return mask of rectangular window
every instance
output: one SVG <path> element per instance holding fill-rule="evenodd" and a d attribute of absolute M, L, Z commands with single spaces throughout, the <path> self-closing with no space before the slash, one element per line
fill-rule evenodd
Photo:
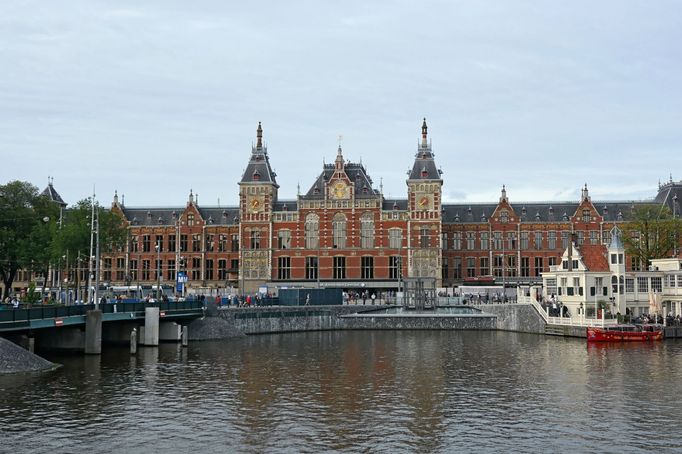
<path fill-rule="evenodd" d="M 543 257 L 535 257 L 534 260 L 534 275 L 535 277 L 539 277 L 544 270 L 544 263 Z"/>
<path fill-rule="evenodd" d="M 446 232 L 442 232 L 441 236 L 442 236 L 441 246 L 443 250 L 447 249 L 448 245 L 448 233 Z"/>
<path fill-rule="evenodd" d="M 515 250 L 517 247 L 517 237 L 516 232 L 508 232 L 507 236 L 508 238 L 508 248 L 511 250 Z"/>
<path fill-rule="evenodd" d="M 535 237 L 534 241 L 535 249 L 539 250 L 543 249 L 543 236 L 542 232 L 535 232 Z"/>
<path fill-rule="evenodd" d="M 110 258 L 104 258 L 103 261 L 103 280 L 106 281 L 111 281 L 112 273 L 112 259 Z"/>
<path fill-rule="evenodd" d="M 158 248 L 159 252 L 163 252 L 163 236 L 161 235 L 156 235 L 154 245 L 155 243 L 155 251 L 157 250 L 156 246 L 158 246 Z"/>
<path fill-rule="evenodd" d="M 497 250 L 501 250 L 502 248 L 502 232 L 493 232 L 493 249 Z"/>
<path fill-rule="evenodd" d="M 250 233 L 250 243 L 251 249 L 260 249 L 261 247 L 261 242 L 260 231 L 254 230 L 253 229 Z"/>
<path fill-rule="evenodd" d="M 223 259 L 219 259 L 218 262 L 218 279 L 222 281 L 227 280 L 228 280 L 227 264 L 227 260 Z"/>
<path fill-rule="evenodd" d="M 389 248 L 398 249 L 402 247 L 402 231 L 397 228 L 389 229 Z"/>
<path fill-rule="evenodd" d="M 467 260 L 467 277 L 475 277 L 476 275 L 475 262 L 475 258 L 473 257 L 469 257 L 465 260 Z"/>
<path fill-rule="evenodd" d="M 626 288 L 626 292 L 629 293 L 634 293 L 635 289 L 634 283 L 634 279 L 632 278 L 627 278 L 625 281 Z"/>
<path fill-rule="evenodd" d="M 549 257 L 548 262 L 548 266 L 556 266 L 557 262 L 557 257 Z"/>
<path fill-rule="evenodd" d="M 130 278 L 132 281 L 136 281 L 139 279 L 138 272 L 138 260 L 134 259 L 130 260 Z"/>
<path fill-rule="evenodd" d="M 280 230 L 278 233 L 278 248 L 281 249 L 290 249 L 291 247 L 291 231 L 289 230 Z"/>
<path fill-rule="evenodd" d="M 199 234 L 195 234 L 193 235 L 192 236 L 192 251 L 195 252 L 201 252 L 201 235 Z"/>
<path fill-rule="evenodd" d="M 143 252 L 150 252 L 151 250 L 151 242 L 150 235 L 143 235 Z"/>
<path fill-rule="evenodd" d="M 517 268 L 516 263 L 517 265 L 517 259 L 516 255 L 508 255 L 507 258 L 507 276 L 514 277 L 518 276 L 517 275 Z"/>
<path fill-rule="evenodd" d="M 389 259 L 389 279 L 399 279 L 402 277 L 401 266 L 402 260 L 400 256 L 390 256 Z"/>
<path fill-rule="evenodd" d="M 231 239 L 231 251 L 234 252 L 238 252 L 239 250 L 239 235 L 237 234 L 232 234 Z"/>
<path fill-rule="evenodd" d="M 176 279 L 176 268 L 175 270 L 176 263 L 174 259 L 167 261 L 167 270 L 166 279 L 173 281 Z"/>
<path fill-rule="evenodd" d="M 483 250 L 488 250 L 489 248 L 489 233 L 487 232 L 481 232 L 480 234 L 481 248 Z"/>
<path fill-rule="evenodd" d="M 150 260 L 146 259 L 142 261 L 142 280 L 143 280 L 147 281 L 151 279 L 150 268 L 151 268 L 151 264 Z"/>
<path fill-rule="evenodd" d="M 461 232 L 453 232 L 453 249 L 456 250 L 461 250 L 462 236 Z"/>
<path fill-rule="evenodd" d="M 230 272 L 237 273 L 239 270 L 239 259 L 231 259 L 230 264 L 230 270 L 227 271 Z"/>
<path fill-rule="evenodd" d="M 548 247 L 551 251 L 552 250 L 556 249 L 556 233 L 555 231 L 551 231 L 549 232 L 548 233 Z"/>
<path fill-rule="evenodd" d="M 480 260 L 480 265 L 479 272 L 480 270 L 480 275 L 485 276 L 486 276 L 490 275 L 489 262 L 489 258 L 487 257 L 481 257 Z"/>
<path fill-rule="evenodd" d="M 525 231 L 521 232 L 520 241 L 520 246 L 521 250 L 527 250 L 529 247 L 529 232 Z"/>
<path fill-rule="evenodd" d="M 214 269 L 213 267 L 214 263 L 213 259 L 207 259 L 205 262 L 205 275 L 204 279 L 207 280 L 213 280 L 214 278 Z"/>
<path fill-rule="evenodd" d="M 549 278 L 545 280 L 546 287 L 548 296 L 549 295 L 556 295 L 557 291 L 557 283 L 556 278 Z"/>
<path fill-rule="evenodd" d="M 447 281 L 449 278 L 449 269 L 447 260 L 444 260 L 442 266 L 441 272 L 441 276 L 443 281 Z"/>
<path fill-rule="evenodd" d="M 454 260 L 453 278 L 458 280 L 462 278 L 462 261 L 461 257 L 455 257 Z"/>
<path fill-rule="evenodd" d="M 361 275 L 362 279 L 374 279 L 374 272 L 373 257 L 369 256 L 362 256 L 361 259 Z"/>
<path fill-rule="evenodd" d="M 201 280 L 201 258 L 199 257 L 195 257 L 193 258 L 192 259 L 192 270 L 191 272 L 192 280 L 196 281 Z"/>
<path fill-rule="evenodd" d="M 566 250 L 568 246 L 569 242 L 569 232 L 567 231 L 563 231 L 561 232 L 562 250 Z"/>
<path fill-rule="evenodd" d="M 662 278 L 660 277 L 651 277 L 651 290 L 654 292 L 662 292 Z"/>
<path fill-rule="evenodd" d="M 176 252 L 176 235 L 174 234 L 170 235 L 168 235 L 168 245 L 167 250 L 170 252 Z"/>
<path fill-rule="evenodd" d="M 424 248 L 428 248 L 430 246 L 429 233 L 429 229 L 427 228 L 421 228 L 420 231 L 420 247 Z"/>
<path fill-rule="evenodd" d="M 577 234 L 577 240 L 576 244 L 579 246 L 583 245 L 584 243 L 584 238 L 585 236 L 583 231 L 578 231 Z"/>
<path fill-rule="evenodd" d="M 130 240 L 130 252 L 138 252 L 139 250 L 139 240 L 138 236 L 132 236 Z"/>
<path fill-rule="evenodd" d="M 338 257 L 333 257 L 333 279 L 346 279 L 346 264 L 345 257 L 340 257 L 336 256 Z"/>
<path fill-rule="evenodd" d="M 641 271 L 641 261 L 639 257 L 632 256 L 631 259 L 631 270 L 634 271 Z"/>
<path fill-rule="evenodd" d="M 595 245 L 599 244 L 599 232 L 597 231 L 590 231 L 590 244 Z"/>
<path fill-rule="evenodd" d="M 475 250 L 475 232 L 468 232 L 466 233 L 467 243 L 467 249 L 470 250 Z"/>
<path fill-rule="evenodd" d="M 206 234 L 205 237 L 205 248 L 206 252 L 213 252 L 215 248 L 214 235 L 212 234 Z"/>
<path fill-rule="evenodd" d="M 494 257 L 493 255 L 493 275 L 496 277 L 502 277 L 503 273 L 503 256 L 499 255 L 495 255 Z"/>
<path fill-rule="evenodd" d="M 529 277 L 530 275 L 530 261 L 529 257 L 521 257 L 521 277 Z"/>
<path fill-rule="evenodd" d="M 186 252 L 188 249 L 188 235 L 184 234 L 183 233 L 180 237 L 180 251 L 182 252 Z"/>
<path fill-rule="evenodd" d="M 226 235 L 222 234 L 221 233 L 218 237 L 218 251 L 221 252 L 227 252 L 227 239 Z"/>
<path fill-rule="evenodd" d="M 646 277 L 637 277 L 637 289 L 639 293 L 647 293 L 648 291 L 648 278 Z"/>
<path fill-rule="evenodd" d="M 278 280 L 289 280 L 291 277 L 291 257 L 278 257 Z"/>

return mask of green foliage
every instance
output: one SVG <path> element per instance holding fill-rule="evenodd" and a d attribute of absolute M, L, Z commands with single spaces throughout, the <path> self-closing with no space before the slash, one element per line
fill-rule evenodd
<path fill-rule="evenodd" d="M 643 267 L 647 267 L 651 259 L 668 257 L 677 248 L 682 237 L 682 221 L 678 218 L 674 218 L 668 207 L 659 205 L 643 205 L 635 208 L 633 219 L 623 225 L 623 241 L 628 255 L 639 258 Z"/>
<path fill-rule="evenodd" d="M 28 304 L 37 304 L 41 302 L 42 297 L 41 293 L 36 291 L 36 284 L 30 281 L 28 290 L 26 294 L 24 302 Z"/>
<path fill-rule="evenodd" d="M 37 271 L 46 270 L 51 257 L 50 247 L 56 230 L 56 222 L 59 216 L 59 207 L 44 197 L 40 196 L 37 188 L 30 183 L 18 181 L 12 181 L 4 185 L 0 185 L 0 276 L 5 286 L 5 298 L 18 270 L 23 269 Z"/>

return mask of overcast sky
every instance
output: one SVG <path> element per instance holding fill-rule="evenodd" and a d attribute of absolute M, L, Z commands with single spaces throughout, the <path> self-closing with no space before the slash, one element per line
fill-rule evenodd
<path fill-rule="evenodd" d="M 240 178 L 249 158 L 258 121 L 262 121 L 270 158 L 280 185 L 280 198 L 295 198 L 298 184 L 306 192 L 326 162 L 334 161 L 340 134 L 345 158 L 365 165 L 377 188 L 382 179 L 385 196 L 406 197 L 406 172 L 414 160 L 422 118 L 426 116 L 437 164 L 443 171 L 445 200 L 453 202 L 495 202 L 504 183 L 511 201 L 578 200 L 580 187 L 587 182 L 594 200 L 646 199 L 655 196 L 658 182 L 682 178 L 682 1 L 375 1 L 309 2 L 255 1 L 38 1 L 0 2 L 0 185 L 15 179 L 30 181 L 42 190 L 50 177 L 69 205 L 89 195 L 95 183 L 99 201 L 109 205 L 116 189 L 129 206 L 183 206 L 192 188 L 202 205 L 236 205 Z"/>

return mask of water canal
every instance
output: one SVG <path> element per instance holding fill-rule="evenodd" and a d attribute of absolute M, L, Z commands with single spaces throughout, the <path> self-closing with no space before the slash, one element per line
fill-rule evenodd
<path fill-rule="evenodd" d="M 669 341 L 653 344 L 587 346 L 584 340 L 499 332 L 411 331 L 344 331 L 255 336 L 230 341 L 195 343 L 184 349 L 174 344 L 142 349 L 132 358 L 125 349 L 106 349 L 101 357 L 63 356 L 47 358 L 65 364 L 60 370 L 40 375 L 0 377 L 1 451 L 14 453 L 99 452 L 317 452 L 325 451 L 406 452 L 614 452 L 677 451 L 681 449 L 682 341 Z"/>

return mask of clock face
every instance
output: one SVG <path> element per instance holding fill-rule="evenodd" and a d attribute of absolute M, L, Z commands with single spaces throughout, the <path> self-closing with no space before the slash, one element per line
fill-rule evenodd
<path fill-rule="evenodd" d="M 331 194 L 333 198 L 338 199 L 348 198 L 348 187 L 343 182 L 339 181 L 340 182 L 335 183 L 332 189 L 332 194 Z"/>
<path fill-rule="evenodd" d="M 249 207 L 252 212 L 258 212 L 262 211 L 263 207 L 263 202 L 262 198 L 258 197 L 253 197 L 249 202 Z"/>
<path fill-rule="evenodd" d="M 419 197 L 418 198 L 418 208 L 423 210 L 427 210 L 429 209 L 431 204 L 431 200 L 429 196 L 424 195 Z"/>

